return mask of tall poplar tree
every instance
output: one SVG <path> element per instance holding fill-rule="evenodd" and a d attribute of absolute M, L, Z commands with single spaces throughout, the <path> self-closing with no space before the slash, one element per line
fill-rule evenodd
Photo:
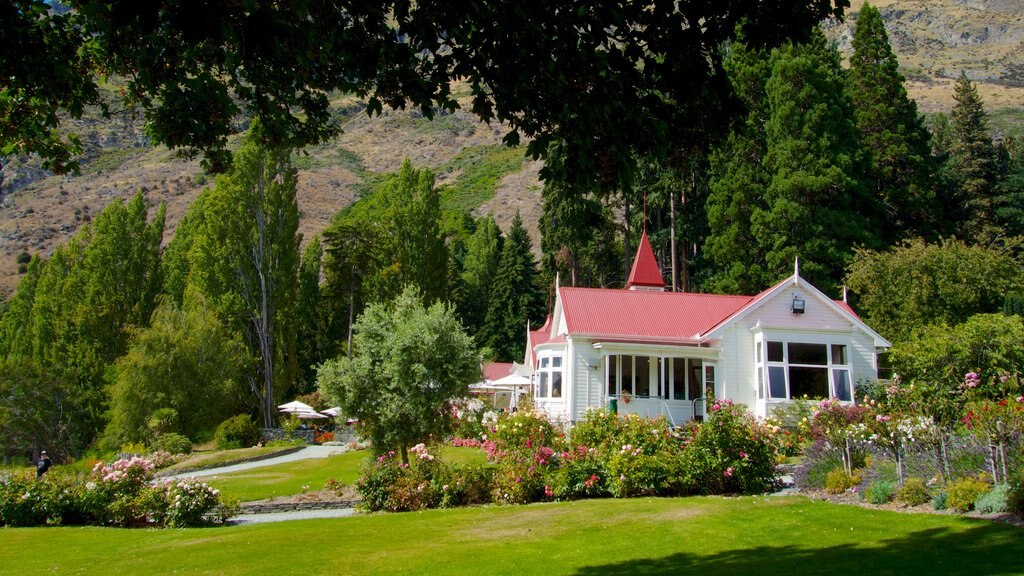
<path fill-rule="evenodd" d="M 937 184 L 935 177 L 937 166 L 931 155 L 929 137 L 915 103 L 907 94 L 897 58 L 891 47 L 880 11 L 865 2 L 859 13 L 852 42 L 854 51 L 850 59 L 847 91 L 853 104 L 857 128 L 864 147 L 870 154 L 871 167 L 869 183 L 885 208 L 886 226 L 886 240 L 891 243 L 901 238 L 920 235 L 933 236 L 940 231 L 939 226 L 943 221 L 940 202 L 936 199 Z"/>
<path fill-rule="evenodd" d="M 221 315 L 240 328 L 256 361 L 248 377 L 251 390 L 258 402 L 265 427 L 273 426 L 277 414 L 275 401 L 281 389 L 277 384 L 283 352 L 292 348 L 284 337 L 292 335 L 278 323 L 288 314 L 294 303 L 299 256 L 298 211 L 295 195 L 296 172 L 290 163 L 290 151 L 263 148 L 253 132 L 261 129 L 254 124 L 235 156 L 232 172 L 218 178 L 214 188 L 204 202 L 205 217 L 201 233 L 197 235 L 190 253 L 190 281 L 215 303 Z"/>
<path fill-rule="evenodd" d="M 522 224 L 521 215 L 517 212 L 505 239 L 481 336 L 482 343 L 488 346 L 496 359 L 502 361 L 519 361 L 524 357 L 526 329 L 528 321 L 537 328 L 544 319 L 545 309 L 543 293 L 538 281 L 538 270 L 532 251 L 530 238 Z"/>

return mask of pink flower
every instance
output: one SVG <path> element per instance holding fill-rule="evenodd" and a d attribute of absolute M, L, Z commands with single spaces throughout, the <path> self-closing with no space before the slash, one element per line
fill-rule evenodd
<path fill-rule="evenodd" d="M 748 458 L 748 454 L 746 452 L 742 451 L 739 452 L 740 457 L 745 459 Z"/>
<path fill-rule="evenodd" d="M 734 468 L 733 467 L 729 467 L 725 470 L 724 475 L 726 477 L 730 477 L 732 476 L 734 472 Z"/>
<path fill-rule="evenodd" d="M 891 417 L 887 415 L 877 415 L 876 417 L 876 421 L 881 422 L 887 422 L 891 420 Z"/>
<path fill-rule="evenodd" d="M 721 410 L 721 406 L 719 403 L 715 403 L 712 407 L 712 411 L 716 412 Z"/>
<path fill-rule="evenodd" d="M 1024 403 L 1024 395 L 1023 395 L 1016 397 L 1016 402 L 1020 403 Z"/>

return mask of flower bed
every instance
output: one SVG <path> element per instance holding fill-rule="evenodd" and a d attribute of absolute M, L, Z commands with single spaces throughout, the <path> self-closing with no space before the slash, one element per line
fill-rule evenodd
<path fill-rule="evenodd" d="M 491 468 L 450 466 L 435 458 L 423 444 L 411 449 L 409 463 L 402 463 L 394 452 L 384 453 L 366 469 L 357 486 L 366 510 L 400 511 L 488 502 L 513 503 L 590 498 L 696 494 L 759 493 L 772 489 L 776 485 L 777 441 L 773 429 L 759 422 L 744 407 L 725 400 L 714 404 L 709 422 L 691 425 L 683 430 L 672 430 L 664 419 L 652 419 L 631 415 L 619 415 L 603 410 L 593 410 L 566 435 L 541 412 L 523 410 L 481 420 L 488 426 L 478 439 L 458 438 L 451 443 L 461 446 L 478 446 L 487 451 Z"/>
<path fill-rule="evenodd" d="M 12 526 L 65 525 L 102 525 L 128 527 L 168 526 L 173 527 L 199 526 L 215 522 L 223 522 L 237 511 L 237 503 L 226 502 L 217 490 L 198 480 L 166 481 L 154 482 L 155 463 L 147 458 L 134 457 L 118 460 L 110 464 L 97 463 L 88 476 L 49 474 L 39 479 L 25 473 L 0 475 L 0 525 Z"/>

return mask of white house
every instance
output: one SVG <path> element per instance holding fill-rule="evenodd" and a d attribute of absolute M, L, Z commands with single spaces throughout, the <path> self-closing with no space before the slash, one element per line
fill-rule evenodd
<path fill-rule="evenodd" d="M 811 398 L 835 397 L 844 402 L 855 402 L 855 383 L 877 378 L 877 354 L 891 344 L 865 324 L 845 302 L 831 299 L 799 276 L 799 271 L 756 296 L 739 296 L 667 292 L 649 241 L 644 232 L 626 289 L 605 289 L 557 287 L 554 307 L 543 328 L 528 332 L 525 362 L 532 368 L 534 402 L 552 416 L 574 423 L 591 407 L 607 406 L 613 398 L 621 412 L 652 416 L 665 415 L 675 425 L 704 414 L 706 391 L 748 406 L 757 416 L 766 417 L 774 407 L 805 395 Z"/>

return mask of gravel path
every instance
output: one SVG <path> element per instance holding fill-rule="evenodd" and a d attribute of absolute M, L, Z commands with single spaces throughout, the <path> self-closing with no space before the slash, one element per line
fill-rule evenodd
<path fill-rule="evenodd" d="M 347 446 L 308 446 L 303 449 L 293 453 L 282 456 L 247 463 L 231 465 L 184 473 L 165 477 L 172 480 L 187 478 L 210 476 L 246 470 L 306 459 L 325 458 L 332 455 L 347 452 Z"/>
<path fill-rule="evenodd" d="M 298 511 L 255 514 L 245 514 L 237 516 L 229 521 L 229 525 L 241 525 L 274 522 L 328 518 L 335 518 L 348 517 L 354 515 L 354 509 L 350 508 L 342 509 L 330 509 Z"/>

